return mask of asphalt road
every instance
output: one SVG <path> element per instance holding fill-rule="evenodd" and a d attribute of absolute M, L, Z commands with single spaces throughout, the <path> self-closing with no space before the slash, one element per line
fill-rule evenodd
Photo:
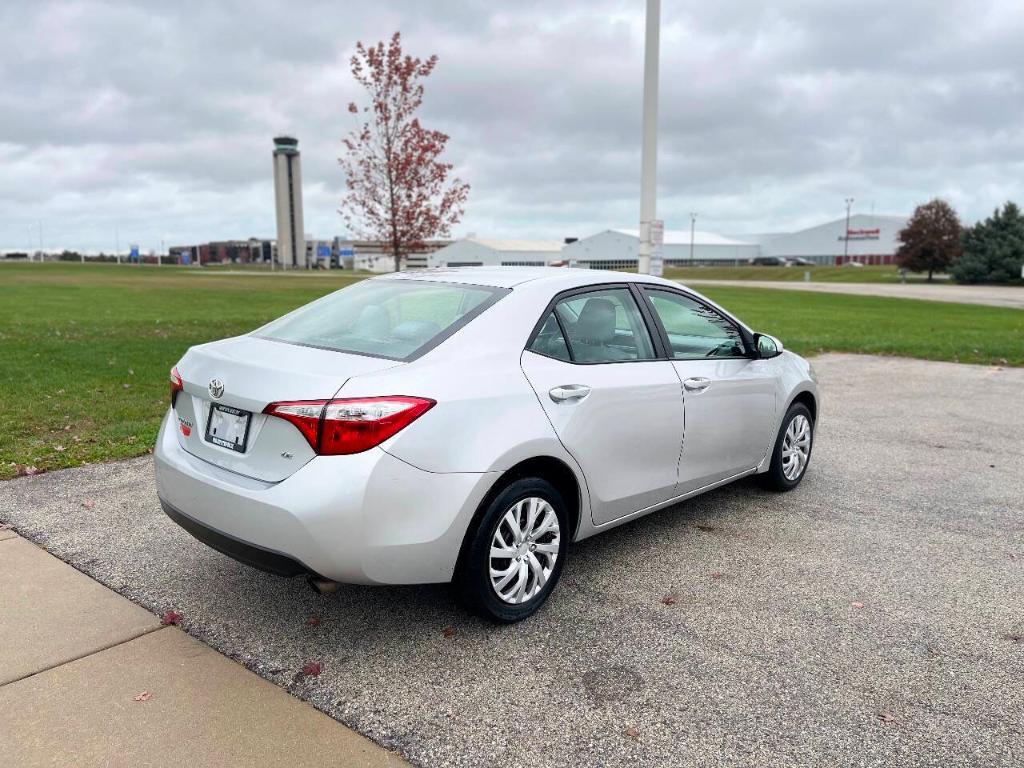
<path fill-rule="evenodd" d="M 702 285 L 715 285 L 833 293 L 894 298 L 905 298 L 934 301 L 984 305 L 1020 309 L 1024 309 L 1024 288 L 1004 285 L 961 285 L 942 282 L 933 284 L 914 282 L 904 284 L 892 283 L 857 283 L 739 280 L 695 280 L 678 281 L 699 289 Z"/>
<path fill-rule="evenodd" d="M 575 546 L 562 582 L 543 611 L 524 624 L 498 628 L 466 616 L 453 604 L 445 587 L 387 588 L 345 587 L 329 598 L 312 594 L 303 583 L 264 575 L 207 550 L 165 518 L 156 503 L 149 459 L 93 466 L 0 483 L 0 519 L 104 583 L 153 610 L 181 612 L 184 629 L 365 734 L 422 765 L 902 765 L 957 766 L 1020 765 L 1024 756 L 1024 370 L 829 354 L 815 361 L 827 399 L 811 469 L 800 489 L 787 495 L 772 495 L 745 481 Z M 323 663 L 319 678 L 295 675 L 310 659 Z"/>

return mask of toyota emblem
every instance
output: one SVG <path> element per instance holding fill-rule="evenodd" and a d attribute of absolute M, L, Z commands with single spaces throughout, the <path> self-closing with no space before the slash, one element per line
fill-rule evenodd
<path fill-rule="evenodd" d="M 216 378 L 211 380 L 208 386 L 210 394 L 214 399 L 219 399 L 224 393 L 225 388 L 223 382 Z"/>

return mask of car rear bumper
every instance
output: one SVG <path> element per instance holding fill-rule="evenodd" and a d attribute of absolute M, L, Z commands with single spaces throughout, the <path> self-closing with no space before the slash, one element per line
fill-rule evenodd
<path fill-rule="evenodd" d="M 242 563 L 275 575 L 289 577 L 312 572 L 301 563 L 286 555 L 256 546 L 219 532 L 201 523 L 178 510 L 166 501 L 161 500 L 162 509 L 170 518 L 204 544 Z"/>
<path fill-rule="evenodd" d="M 200 541 L 241 562 L 284 576 L 308 572 L 341 582 L 393 584 L 444 582 L 451 580 L 464 535 L 479 504 L 496 477 L 496 473 L 428 473 L 404 462 L 377 448 L 351 456 L 317 456 L 280 483 L 267 483 L 224 470 L 184 451 L 175 436 L 176 422 L 169 413 L 161 428 L 154 454 L 158 495 L 167 514 Z"/>

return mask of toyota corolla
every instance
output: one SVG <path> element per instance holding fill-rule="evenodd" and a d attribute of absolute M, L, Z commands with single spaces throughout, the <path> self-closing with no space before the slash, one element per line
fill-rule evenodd
<path fill-rule="evenodd" d="M 573 543 L 739 478 L 756 474 L 770 488 L 784 492 L 798 486 L 808 468 L 820 404 L 812 367 L 773 337 L 755 332 L 717 304 L 673 282 L 646 276 L 552 268 L 471 268 L 396 274 L 363 281 L 314 301 L 247 335 L 192 347 L 170 372 L 170 405 L 155 450 L 157 488 L 165 513 L 198 539 L 241 562 L 284 576 L 306 575 L 322 589 L 338 582 L 377 584 L 452 582 L 468 607 L 499 622 L 527 618 L 549 597 Z"/>

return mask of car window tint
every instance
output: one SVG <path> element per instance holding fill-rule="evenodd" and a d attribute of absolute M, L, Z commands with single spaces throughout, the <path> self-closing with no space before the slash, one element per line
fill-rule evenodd
<path fill-rule="evenodd" d="M 338 351 L 400 359 L 409 358 L 455 328 L 476 311 L 480 311 L 508 291 L 488 287 L 429 281 L 402 280 L 367 280 L 328 295 L 269 324 L 256 332 L 258 336 L 275 340 L 308 345 Z"/>
<path fill-rule="evenodd" d="M 661 291 L 647 291 L 650 302 L 667 333 L 671 356 L 675 359 L 702 359 L 710 357 L 745 357 L 745 348 L 739 329 L 730 321 L 711 308 L 697 301 L 676 293 Z"/>
<path fill-rule="evenodd" d="M 574 362 L 591 363 L 654 359 L 653 344 L 638 307 L 628 289 L 608 289 L 570 296 L 558 302 L 555 309 L 568 337 L 568 341 Z"/>
<path fill-rule="evenodd" d="M 568 347 L 560 326 L 553 312 L 547 317 L 529 348 L 533 352 L 564 361 L 571 361 Z"/>

